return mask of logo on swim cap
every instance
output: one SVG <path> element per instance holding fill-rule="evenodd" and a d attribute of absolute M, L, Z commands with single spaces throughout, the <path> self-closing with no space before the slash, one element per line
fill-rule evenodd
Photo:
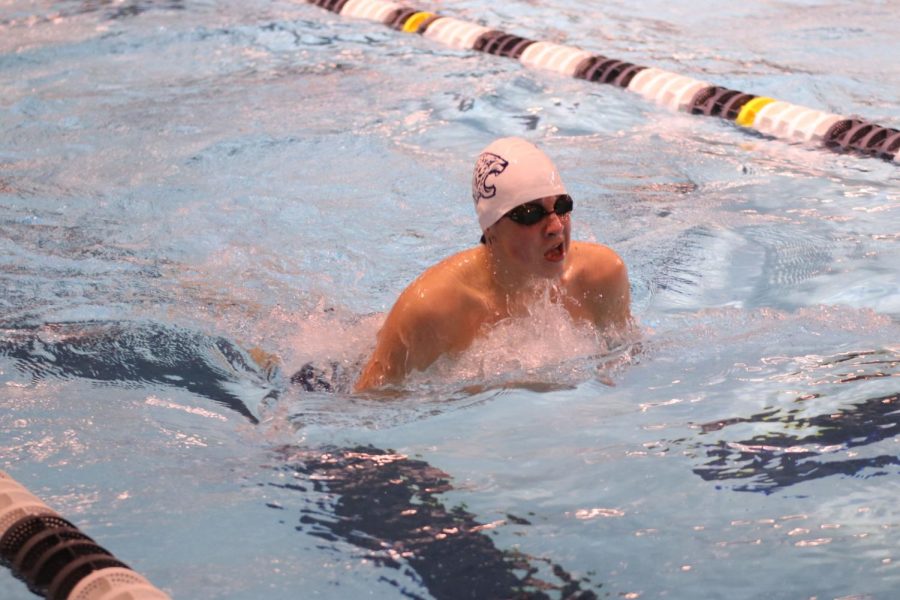
<path fill-rule="evenodd" d="M 496 186 L 487 185 L 486 179 L 491 175 L 500 175 L 507 167 L 509 163 L 498 155 L 488 152 L 483 152 L 479 157 L 474 170 L 472 186 L 472 190 L 473 198 L 476 204 L 482 199 L 486 199 L 493 198 L 496 194 Z"/>
<path fill-rule="evenodd" d="M 472 182 L 472 193 L 479 224 L 483 232 L 499 220 L 509 211 L 521 204 L 549 196 L 555 196 L 567 193 L 555 166 L 548 156 L 529 141 L 516 137 L 507 137 L 496 140 L 482 150 L 476 159 Z"/>

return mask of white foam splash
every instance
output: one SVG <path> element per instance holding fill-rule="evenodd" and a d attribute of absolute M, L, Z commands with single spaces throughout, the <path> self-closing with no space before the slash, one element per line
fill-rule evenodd
<path fill-rule="evenodd" d="M 551 284 L 539 287 L 533 302 L 529 304 L 526 315 L 507 318 L 487 327 L 468 349 L 458 354 L 443 356 L 424 373 L 411 376 L 411 383 L 424 380 L 452 382 L 475 380 L 489 383 L 498 379 L 532 379 L 550 384 L 569 384 L 607 373 L 611 353 L 625 341 L 623 333 L 599 329 L 590 323 L 574 319 L 561 302 L 555 300 Z"/>

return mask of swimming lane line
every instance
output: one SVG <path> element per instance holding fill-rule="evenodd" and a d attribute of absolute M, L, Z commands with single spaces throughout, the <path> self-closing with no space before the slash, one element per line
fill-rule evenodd
<path fill-rule="evenodd" d="M 0 471 L 0 563 L 10 568 L 15 576 L 23 580 L 32 592 L 51 600 L 171 600 L 169 596 L 154 586 L 145 578 L 131 569 L 53 510 L 5 472 Z"/>
<path fill-rule="evenodd" d="M 841 116 L 778 100 L 738 91 L 652 67 L 646 67 L 588 52 L 574 47 L 532 40 L 487 27 L 407 7 L 385 0 L 302 0 L 340 15 L 376 21 L 403 32 L 418 34 L 457 49 L 474 50 L 518 60 L 529 68 L 543 69 L 593 82 L 612 84 L 676 111 L 722 118 L 770 137 L 819 146 L 838 152 L 849 152 L 900 163 L 900 130 L 882 126 L 860 118 Z"/>

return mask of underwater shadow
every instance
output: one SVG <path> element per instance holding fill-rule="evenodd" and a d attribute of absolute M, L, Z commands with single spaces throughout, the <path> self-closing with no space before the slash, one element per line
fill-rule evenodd
<path fill-rule="evenodd" d="M 282 469 L 302 475 L 315 492 L 326 493 L 337 497 L 330 502 L 319 501 L 317 510 L 302 509 L 297 530 L 328 542 L 345 541 L 366 551 L 367 557 L 377 564 L 397 570 L 412 569 L 432 596 L 438 600 L 465 599 L 597 599 L 596 593 L 583 587 L 601 587 L 585 577 L 576 579 L 561 566 L 548 560 L 498 548 L 487 534 L 502 523 L 483 524 L 462 507 L 447 508 L 439 499 L 439 495 L 453 489 L 449 475 L 425 462 L 373 447 L 305 449 L 286 445 L 275 452 Z M 269 483 L 277 488 L 308 492 L 309 488 L 302 485 Z M 405 597 L 421 598 L 397 581 L 390 581 Z M 517 525 L 529 525 L 527 520 L 507 514 L 507 520 Z"/>
<path fill-rule="evenodd" d="M 732 488 L 737 491 L 761 492 L 768 494 L 800 483 L 837 475 L 856 476 L 866 469 L 876 469 L 872 476 L 889 474 L 884 469 L 891 466 L 900 466 L 900 457 L 892 453 L 863 458 L 837 458 L 834 453 L 835 448 L 843 452 L 900 436 L 900 394 L 890 394 L 871 398 L 833 412 L 806 418 L 799 418 L 789 412 L 773 410 L 746 417 L 729 419 L 701 425 L 703 433 L 719 430 L 738 423 L 777 423 L 790 429 L 815 432 L 805 435 L 774 432 L 735 442 L 721 441 L 713 445 L 700 446 L 711 460 L 692 471 L 707 481 L 748 481 Z"/>
<path fill-rule="evenodd" d="M 86 321 L 54 323 L 32 326 L 9 327 L 0 329 L 0 355 L 12 358 L 16 369 L 37 381 L 49 378 L 66 379 L 78 378 L 128 387 L 150 384 L 184 389 L 236 412 L 255 424 L 260 421 L 248 405 L 249 399 L 240 397 L 228 389 L 228 385 L 252 383 L 263 399 L 276 398 L 279 391 L 269 383 L 270 374 L 263 371 L 242 348 L 226 338 L 206 335 L 180 328 L 152 323 L 117 321 Z"/>

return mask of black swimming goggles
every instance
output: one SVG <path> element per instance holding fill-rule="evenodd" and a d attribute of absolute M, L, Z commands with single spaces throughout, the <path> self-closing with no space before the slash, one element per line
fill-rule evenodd
<path fill-rule="evenodd" d="M 539 201 L 534 201 L 517 206 L 504 215 L 519 224 L 528 226 L 536 224 L 551 214 L 554 213 L 561 218 L 572 211 L 574 204 L 572 198 L 568 195 L 559 195 L 555 202 L 552 211 L 548 212 Z"/>

